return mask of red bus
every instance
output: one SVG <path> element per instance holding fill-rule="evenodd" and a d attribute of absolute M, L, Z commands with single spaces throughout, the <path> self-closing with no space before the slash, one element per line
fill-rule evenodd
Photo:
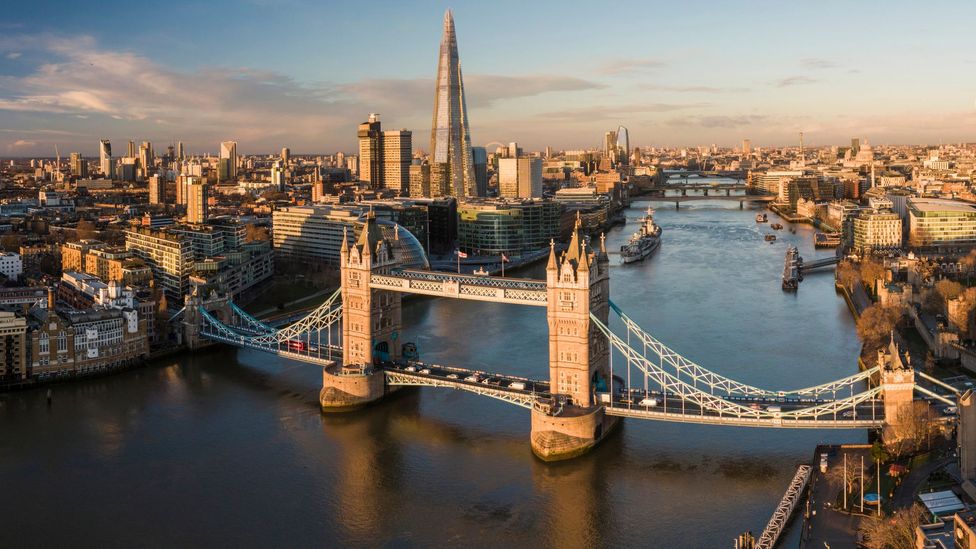
<path fill-rule="evenodd" d="M 307 346 L 306 342 L 299 340 L 288 340 L 286 345 L 289 351 L 303 351 L 307 350 Z"/>

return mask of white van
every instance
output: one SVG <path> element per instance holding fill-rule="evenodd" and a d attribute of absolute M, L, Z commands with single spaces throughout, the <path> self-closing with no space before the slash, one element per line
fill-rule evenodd
<path fill-rule="evenodd" d="M 518 390 L 525 390 L 526 386 L 524 382 L 518 381 L 517 381 L 509 383 L 509 388 L 515 389 Z"/>
<path fill-rule="evenodd" d="M 639 406 L 650 407 L 654 407 L 658 405 L 658 401 L 657 398 L 651 397 L 646 397 L 639 402 Z"/>
<path fill-rule="evenodd" d="M 819 467 L 821 473 L 826 473 L 828 469 L 828 453 L 820 453 L 820 462 Z"/>
<path fill-rule="evenodd" d="M 766 407 L 766 411 L 773 413 L 777 413 L 782 412 L 782 408 L 780 406 L 772 405 Z"/>

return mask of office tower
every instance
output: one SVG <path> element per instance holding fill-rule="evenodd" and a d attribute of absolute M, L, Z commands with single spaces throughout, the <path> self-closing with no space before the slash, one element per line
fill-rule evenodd
<path fill-rule="evenodd" d="M 70 154 L 70 169 L 72 175 L 82 178 L 88 178 L 88 164 L 81 155 L 81 153 L 74 152 Z"/>
<path fill-rule="evenodd" d="M 220 159 L 219 176 L 221 180 L 237 180 L 237 143 L 233 141 L 225 141 L 220 144 Z"/>
<path fill-rule="evenodd" d="M 287 147 L 283 147 L 281 151 L 281 159 L 286 167 L 290 159 L 290 149 Z"/>
<path fill-rule="evenodd" d="M 281 162 L 275 162 L 271 170 L 271 181 L 276 190 L 283 193 L 285 186 L 285 172 Z"/>
<path fill-rule="evenodd" d="M 617 150 L 617 137 L 615 131 L 606 131 L 604 138 L 604 156 L 612 161 L 613 161 L 615 155 Z"/>
<path fill-rule="evenodd" d="M 152 148 L 152 143 L 145 141 L 140 145 L 139 152 L 139 161 L 144 177 L 147 176 L 150 169 L 154 164 L 154 152 Z"/>
<path fill-rule="evenodd" d="M 504 158 L 498 160 L 498 174 L 499 196 L 503 198 L 542 198 L 542 159 L 534 157 L 521 157 L 519 158 Z"/>
<path fill-rule="evenodd" d="M 630 152 L 629 141 L 629 133 L 626 127 L 618 126 L 615 137 L 616 149 L 615 162 L 618 163 L 627 164 Z"/>
<path fill-rule="evenodd" d="M 552 156 L 552 147 L 547 145 L 545 149 L 545 158 L 549 160 Z"/>
<path fill-rule="evenodd" d="M 488 183 L 487 152 L 484 147 L 472 147 L 472 153 L 476 185 L 476 196 L 483 197 L 487 196 Z"/>
<path fill-rule="evenodd" d="M 742 155 L 750 155 L 752 152 L 752 145 L 750 139 L 742 139 Z"/>
<path fill-rule="evenodd" d="M 360 125 L 358 130 L 359 152 L 359 180 L 369 183 L 371 189 L 378 189 L 383 186 L 382 175 L 382 161 L 383 157 L 381 125 L 378 114 L 370 113 L 368 120 Z"/>
<path fill-rule="evenodd" d="M 517 142 L 512 142 L 508 145 L 506 157 L 509 158 L 517 158 L 522 156 L 522 149 Z"/>
<path fill-rule="evenodd" d="M 130 182 L 135 182 L 137 173 L 137 165 L 138 159 L 135 157 L 126 157 L 122 159 L 121 167 L 121 172 L 119 175 L 119 179 Z"/>
<path fill-rule="evenodd" d="M 409 191 L 409 170 L 412 159 L 412 131 L 402 129 L 400 130 L 390 130 L 382 132 L 382 149 L 383 153 L 382 172 L 383 186 L 396 191 L 402 195 L 406 195 Z"/>
<path fill-rule="evenodd" d="M 185 158 L 185 154 L 183 142 L 179 141 L 176 146 L 176 159 L 181 161 Z"/>
<path fill-rule="evenodd" d="M 429 163 L 425 160 L 418 164 L 412 164 L 409 168 L 409 196 L 416 198 L 425 198 L 431 196 L 431 190 L 430 167 Z"/>
<path fill-rule="evenodd" d="M 137 152 L 135 142 L 130 140 L 128 143 L 127 156 L 131 158 L 133 158 L 137 157 Z"/>
<path fill-rule="evenodd" d="M 194 176 L 190 175 L 179 175 L 176 180 L 176 203 L 180 205 L 187 205 L 187 186 L 189 182 Z"/>
<path fill-rule="evenodd" d="M 187 223 L 201 224 L 206 222 L 208 213 L 208 198 L 207 185 L 201 178 L 193 178 L 186 187 L 187 199 Z"/>
<path fill-rule="evenodd" d="M 442 41 L 440 47 L 436 91 L 433 115 L 430 152 L 431 162 L 432 192 L 436 177 L 440 186 L 446 186 L 450 195 L 461 197 L 473 195 L 475 191 L 475 182 L 469 125 L 454 24 L 452 13 L 449 9 L 444 16 Z"/>
<path fill-rule="evenodd" d="M 103 177 L 110 179 L 114 179 L 114 167 L 112 159 L 112 153 L 110 141 L 106 139 L 101 139 L 99 145 L 99 149 L 100 169 Z"/>
<path fill-rule="evenodd" d="M 165 204 L 165 179 L 159 175 L 154 175 L 149 178 L 149 202 L 154 205 Z"/>
<path fill-rule="evenodd" d="M 321 202 L 326 195 L 325 188 L 325 182 L 321 180 L 317 180 L 312 183 L 311 190 L 311 198 L 312 202 Z"/>
<path fill-rule="evenodd" d="M 335 156 L 335 167 L 342 168 L 346 166 L 345 162 L 346 160 L 345 153 L 341 152 L 337 152 Z"/>

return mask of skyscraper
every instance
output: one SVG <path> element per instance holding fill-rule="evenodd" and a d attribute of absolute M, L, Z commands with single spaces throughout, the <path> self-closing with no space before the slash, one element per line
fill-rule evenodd
<path fill-rule="evenodd" d="M 400 130 L 387 130 L 382 133 L 383 162 L 382 166 L 383 176 L 383 186 L 397 191 L 402 195 L 407 195 L 409 191 L 409 171 L 412 158 L 412 131 L 402 129 Z"/>
<path fill-rule="evenodd" d="M 237 143 L 233 141 L 227 141 L 220 144 L 220 178 L 228 180 L 237 180 L 237 153 L 236 149 Z"/>
<path fill-rule="evenodd" d="M 498 159 L 498 180 L 499 196 L 503 198 L 542 198 L 542 159 L 535 157 L 520 157 Z"/>
<path fill-rule="evenodd" d="M 290 158 L 290 149 L 287 147 L 283 147 L 281 153 L 281 159 L 285 166 L 287 166 L 289 162 Z"/>
<path fill-rule="evenodd" d="M 444 16 L 442 41 L 440 47 L 430 149 L 432 185 L 447 189 L 451 195 L 459 197 L 475 195 L 475 179 L 469 126 L 454 24 L 452 13 L 449 9 Z M 443 177 L 445 181 L 434 181 Z"/>
<path fill-rule="evenodd" d="M 151 143 L 147 141 L 143 141 L 139 148 L 139 163 L 144 177 L 147 177 L 150 169 L 154 164 L 155 155 Z"/>
<path fill-rule="evenodd" d="M 110 141 L 106 139 L 101 139 L 99 145 L 99 151 L 100 167 L 103 177 L 110 179 L 114 179 L 114 167 L 112 159 L 112 153 Z"/>
<path fill-rule="evenodd" d="M 201 224 L 206 222 L 208 215 L 208 199 L 207 184 L 198 178 L 192 178 L 193 180 L 186 186 L 187 200 L 187 223 Z"/>
<path fill-rule="evenodd" d="M 80 153 L 72 152 L 70 155 L 70 169 L 72 175 L 82 178 L 88 178 L 88 165 Z"/>
<path fill-rule="evenodd" d="M 370 113 L 368 120 L 359 125 L 358 133 L 359 149 L 359 180 L 370 183 L 370 188 L 377 189 L 383 187 L 382 176 L 382 162 L 383 158 L 381 125 L 378 114 Z"/>
<path fill-rule="evenodd" d="M 472 153 L 476 184 L 476 196 L 483 197 L 487 197 L 488 181 L 487 158 L 487 151 L 485 147 L 472 147 Z"/>
<path fill-rule="evenodd" d="M 181 161 L 185 158 L 185 154 L 183 142 L 179 141 L 176 146 L 176 159 Z"/>
<path fill-rule="evenodd" d="M 165 204 L 165 179 L 159 175 L 154 175 L 149 178 L 149 203 L 154 205 Z"/>

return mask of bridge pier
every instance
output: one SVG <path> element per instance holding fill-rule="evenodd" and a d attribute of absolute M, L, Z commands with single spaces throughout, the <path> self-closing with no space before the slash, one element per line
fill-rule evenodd
<path fill-rule="evenodd" d="M 348 411 L 360 408 L 383 397 L 389 392 L 385 380 L 384 372 L 368 368 L 343 368 L 336 364 L 323 367 L 323 387 L 320 392 L 319 399 L 322 410 L 328 412 L 339 412 Z"/>
<path fill-rule="evenodd" d="M 677 199 L 675 202 L 675 209 L 678 210 L 680 209 L 680 203 Z"/>
<path fill-rule="evenodd" d="M 533 408 L 531 423 L 531 445 L 533 453 L 544 461 L 551 462 L 571 459 L 586 453 L 607 436 L 618 423 L 619 418 L 605 415 L 603 407 L 598 406 L 587 409 L 573 406 L 566 406 L 559 415 L 553 416 L 538 408 Z"/>

